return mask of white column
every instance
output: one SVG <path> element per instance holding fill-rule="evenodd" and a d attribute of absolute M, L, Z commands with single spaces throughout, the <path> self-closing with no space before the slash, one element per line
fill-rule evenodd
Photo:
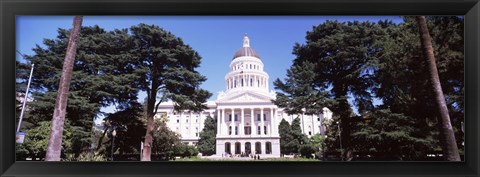
<path fill-rule="evenodd" d="M 272 119 L 273 121 L 273 134 L 274 136 L 278 136 L 278 127 L 279 125 L 277 124 L 278 114 L 278 109 L 274 109 L 274 118 Z"/>
<path fill-rule="evenodd" d="M 261 133 L 260 131 L 261 136 L 264 136 L 264 130 L 265 132 L 264 127 L 264 113 L 263 109 L 265 108 L 261 108 L 261 114 L 260 112 L 261 116 L 261 122 L 260 127 Z"/>
<path fill-rule="evenodd" d="M 303 111 L 302 112 L 302 117 L 301 121 L 302 127 L 302 133 L 306 134 L 305 121 L 305 115 Z"/>
<path fill-rule="evenodd" d="M 245 122 L 244 115 L 244 108 L 241 108 L 241 113 L 240 124 L 239 129 L 239 133 L 242 137 L 244 134 L 244 127 L 245 123 L 243 122 Z"/>
<path fill-rule="evenodd" d="M 245 152 L 245 147 L 244 142 L 240 142 L 240 153 L 244 152 L 243 153 Z"/>
<path fill-rule="evenodd" d="M 193 129 L 194 128 L 193 125 L 193 113 L 194 112 L 190 111 L 190 117 L 189 124 L 190 122 L 189 131 L 190 137 L 195 137 L 194 131 L 195 132 Z"/>
<path fill-rule="evenodd" d="M 269 135 L 272 136 L 273 134 L 273 118 L 274 120 L 273 113 L 273 108 L 270 108 L 270 128 Z"/>
<path fill-rule="evenodd" d="M 266 142 L 265 141 L 261 141 L 260 145 L 261 143 L 261 154 L 266 154 Z M 263 158 L 265 157 L 260 157 Z"/>
<path fill-rule="evenodd" d="M 250 132 L 251 130 L 250 134 L 251 136 L 256 134 L 253 133 L 257 133 L 255 131 L 256 127 L 255 129 L 256 126 L 254 122 L 254 116 L 255 118 L 254 114 L 254 110 L 255 109 L 251 108 L 251 114 L 250 123 L 251 127 Z"/>
<path fill-rule="evenodd" d="M 221 131 L 221 120 L 220 113 L 220 109 L 217 109 L 217 138 L 221 133 L 220 134 Z"/>
<path fill-rule="evenodd" d="M 183 111 L 181 111 L 179 112 L 180 116 L 179 120 L 180 124 L 179 129 L 179 133 L 182 134 L 183 130 L 183 120 L 184 122 L 183 117 Z"/>
<path fill-rule="evenodd" d="M 221 117 L 221 123 L 222 129 L 221 127 L 222 131 L 221 134 L 223 135 L 227 135 L 227 130 L 228 132 L 226 125 L 226 123 L 225 116 L 226 118 L 225 113 L 225 108 L 220 109 L 222 110 Z"/>
<path fill-rule="evenodd" d="M 316 121 L 313 113 L 311 116 L 312 121 L 311 124 L 312 122 L 312 127 L 311 132 L 313 136 L 315 133 L 315 121 Z"/>
<path fill-rule="evenodd" d="M 228 131 L 231 131 L 231 135 L 234 135 L 235 131 L 234 125 L 235 125 L 234 123 L 235 119 L 234 108 L 231 108 L 231 116 L 230 127 Z"/>

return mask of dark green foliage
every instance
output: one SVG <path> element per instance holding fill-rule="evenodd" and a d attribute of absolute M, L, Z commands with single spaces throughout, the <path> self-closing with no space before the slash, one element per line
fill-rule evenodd
<path fill-rule="evenodd" d="M 358 130 L 353 133 L 352 135 L 356 150 L 367 154 L 374 155 L 379 160 L 412 160 L 421 158 L 432 145 L 430 140 L 422 138 L 415 137 L 416 130 L 414 129 L 415 121 L 412 117 L 394 113 L 387 109 L 383 109 L 370 113 L 368 117 L 372 117 L 372 119 L 367 120 L 358 124 Z"/>
<path fill-rule="evenodd" d="M 425 56 L 422 51 L 420 39 L 418 32 L 418 25 L 413 17 L 405 17 L 405 23 L 398 25 L 392 25 L 388 28 L 391 32 L 388 40 L 385 40 L 385 51 L 384 56 L 379 62 L 379 67 L 375 78 L 381 87 L 375 88 L 375 94 L 382 99 L 384 103 L 381 107 L 382 110 L 388 108 L 391 112 L 402 114 L 414 118 L 415 122 L 412 126 L 415 130 L 412 136 L 416 138 L 422 138 L 425 142 L 426 147 L 420 146 L 415 150 L 425 156 L 426 151 L 433 152 L 439 150 L 437 120 L 434 96 L 429 82 L 427 65 L 424 61 Z M 452 125 L 455 131 L 457 141 L 457 145 L 461 152 L 463 148 L 462 144 L 464 135 L 460 128 L 463 121 L 464 113 L 464 84 L 463 77 L 464 71 L 463 67 L 464 61 L 463 48 L 463 18 L 454 16 L 446 17 L 434 16 L 436 17 L 428 17 L 428 25 L 431 36 L 439 74 L 442 87 L 450 114 Z"/>
<path fill-rule="evenodd" d="M 179 156 L 183 158 L 189 158 L 193 156 L 197 156 L 199 152 L 194 146 L 189 145 L 181 143 L 175 146 L 175 156 Z"/>
<path fill-rule="evenodd" d="M 294 119 L 291 126 L 290 126 L 288 122 L 283 119 L 280 123 L 279 127 L 280 143 L 281 153 L 284 154 L 301 153 L 299 151 L 301 146 L 309 143 L 309 139 L 306 135 L 302 133 L 300 125 L 300 120 L 301 119 L 298 118 Z"/>
<path fill-rule="evenodd" d="M 42 161 L 45 157 L 46 152 L 49 138 L 50 134 L 50 128 L 51 124 L 50 121 L 45 121 L 38 123 L 39 126 L 25 131 L 26 133 L 25 139 L 23 144 L 16 144 L 16 159 L 22 161 L 27 159 L 25 158 L 32 158 L 32 160 L 36 160 L 37 157 Z M 67 121 L 64 130 L 63 135 L 62 148 L 62 152 L 61 156 L 65 158 L 66 154 L 72 153 L 72 143 L 75 137 L 74 133 L 75 134 L 77 130 L 73 129 Z"/>
<path fill-rule="evenodd" d="M 194 69 L 199 67 L 201 58 L 197 52 L 193 50 L 190 46 L 184 43 L 182 39 L 163 29 L 154 25 L 139 24 L 130 28 L 131 34 L 131 38 L 136 46 L 129 51 L 135 56 L 131 59 L 135 68 L 134 73 L 139 77 L 137 85 L 140 90 L 146 91 L 147 95 L 146 113 L 147 123 L 142 161 L 150 161 L 151 147 L 153 132 L 153 118 L 156 113 L 159 104 L 169 99 L 175 102 L 174 107 L 175 111 L 185 110 L 189 110 L 197 112 L 207 108 L 204 103 L 212 94 L 205 90 L 199 89 L 199 85 L 207 79 Z M 161 100 L 156 100 L 158 96 Z"/>
<path fill-rule="evenodd" d="M 310 158 L 314 157 L 315 149 L 313 145 L 314 144 L 308 143 L 307 144 L 303 144 L 299 146 L 299 153 L 300 153 L 302 157 Z"/>
<path fill-rule="evenodd" d="M 371 155 L 379 159 L 404 159 L 415 160 L 424 159 L 427 153 L 431 153 L 439 150 L 437 121 L 435 111 L 435 102 L 428 78 L 426 63 L 420 59 L 424 58 L 418 34 L 418 25 L 413 17 L 405 17 L 405 22 L 396 25 L 390 21 L 368 22 L 346 22 L 328 21 L 315 27 L 307 33 L 305 44 L 295 44 L 293 52 L 296 56 L 284 82 L 277 79 L 274 83 L 276 89 L 280 90 L 274 103 L 289 113 L 315 114 L 323 107 L 329 107 L 334 113 L 333 119 L 329 125 L 324 150 L 331 153 L 340 152 L 340 145 L 343 145 L 344 159 L 351 160 L 354 153 Z M 462 152 L 463 134 L 460 130 L 464 114 L 464 89 L 463 18 L 454 16 L 444 17 L 428 17 L 429 27 L 433 42 L 441 83 L 446 99 L 459 148 Z M 373 106 L 373 98 L 381 101 L 379 106 Z M 357 107 L 359 115 L 354 115 L 352 106 Z M 346 100 L 351 99 L 353 106 Z"/>
<path fill-rule="evenodd" d="M 293 52 L 296 56 L 291 67 L 288 71 L 286 82 L 284 83 L 277 79 L 275 83 L 276 89 L 280 89 L 284 93 L 278 93 L 281 99 L 276 102 L 278 106 L 287 108 L 287 110 L 296 110 L 292 113 L 297 113 L 302 110 L 307 114 L 315 114 L 321 111 L 321 108 L 328 106 L 333 112 L 339 115 L 343 129 L 342 137 L 345 139 L 344 143 L 348 153 L 343 156 L 351 153 L 350 142 L 350 131 L 349 120 L 352 113 L 352 109 L 347 100 L 349 95 L 353 95 L 353 103 L 357 106 L 360 113 L 371 111 L 373 107 L 371 91 L 374 85 L 372 77 L 375 61 L 379 54 L 379 43 L 384 33 L 378 26 L 369 22 L 357 22 L 359 21 L 341 23 L 337 21 L 328 21 L 317 26 L 313 27 L 312 31 L 307 32 L 306 44 L 295 44 Z M 284 104 L 277 103 L 282 101 Z"/>
<path fill-rule="evenodd" d="M 204 127 L 203 129 L 199 134 L 200 138 L 197 145 L 198 151 L 202 153 L 203 156 L 209 156 L 215 154 L 216 150 L 215 151 L 216 145 L 216 129 L 217 127 L 215 122 L 213 118 L 209 116 L 205 119 L 204 123 Z"/>
<path fill-rule="evenodd" d="M 177 147 L 182 146 L 183 148 L 184 144 L 180 142 L 180 135 L 170 130 L 166 124 L 167 123 L 157 120 L 156 119 L 155 126 L 155 130 L 153 134 L 154 140 L 153 138 L 152 149 L 152 154 L 154 154 L 157 159 L 152 159 L 155 160 L 169 160 L 173 158 L 177 153 Z"/>
<path fill-rule="evenodd" d="M 72 150 L 77 156 L 92 144 L 91 131 L 93 124 L 93 120 L 103 114 L 99 108 L 114 105 L 119 112 L 107 114 L 107 120 L 119 128 L 115 144 L 119 153 L 133 153 L 138 151 L 138 145 L 145 135 L 145 127 L 140 121 L 139 107 L 136 102 L 139 90 L 147 91 L 147 106 L 145 111 L 153 120 L 155 102 L 161 102 L 170 99 L 176 102 L 175 110 L 189 109 L 197 112 L 205 108 L 204 103 L 211 93 L 197 87 L 207 79 L 194 70 L 200 63 L 200 56 L 179 38 L 158 27 L 141 24 L 132 27 L 130 32 L 126 29 L 106 31 L 98 26 L 88 27 L 82 27 L 75 60 L 70 88 L 66 118 L 76 130 Z M 32 92 L 34 100 L 29 106 L 29 110 L 26 114 L 24 124 L 26 129 L 39 126 L 38 122 L 51 120 L 60 74 L 68 41 L 69 30 L 59 29 L 57 39 L 44 39 L 45 47 L 36 46 L 33 50 L 35 54 L 31 56 L 26 56 L 27 61 L 35 64 L 34 76 L 32 82 Z M 27 66 L 17 62 L 17 79 L 18 85 L 16 90 L 21 92 L 28 75 Z M 108 141 L 102 142 L 103 136 L 110 136 L 110 128 L 100 138 L 100 144 L 96 143 L 100 150 L 104 143 L 108 147 L 112 145 Z M 157 101 L 157 92 L 161 94 L 161 99 Z"/>
<path fill-rule="evenodd" d="M 84 149 L 89 148 L 91 139 L 91 129 L 93 125 L 93 119 L 101 113 L 99 108 L 115 103 L 121 107 L 130 100 L 135 100 L 137 95 L 138 89 L 134 87 L 134 81 L 138 79 L 132 72 L 132 68 L 128 66 L 129 59 L 133 57 L 128 53 L 128 49 L 132 47 L 132 43 L 128 41 L 128 34 L 126 30 L 115 30 L 111 32 L 107 32 L 96 25 L 92 27 L 82 27 L 80 39 L 78 42 L 77 50 L 70 87 L 66 118 L 77 131 L 72 148 L 77 156 Z M 27 61 L 35 64 L 35 68 L 31 86 L 34 101 L 29 104 L 29 116 L 26 116 L 24 120 L 29 123 L 29 128 L 38 126 L 38 122 L 51 120 L 57 89 L 66 49 L 69 31 L 64 29 L 59 29 L 57 39 L 44 39 L 45 48 L 38 46 L 32 50 L 36 53 L 31 56 L 26 56 Z"/>
<path fill-rule="evenodd" d="M 291 129 L 290 125 L 286 120 L 282 119 L 279 125 L 278 132 L 279 130 L 280 140 L 280 150 L 281 154 L 290 154 L 294 152 L 294 147 L 289 144 L 293 139 L 292 135 L 291 134 Z"/>
<path fill-rule="evenodd" d="M 117 133 L 114 144 L 114 151 L 120 154 L 132 154 L 140 153 L 140 146 L 142 139 L 145 133 L 145 125 L 143 120 L 144 118 L 143 109 L 142 105 L 136 102 L 129 103 L 131 104 L 123 110 L 118 111 L 114 113 L 110 113 L 103 119 L 107 122 L 110 129 L 115 129 Z M 105 144 L 107 149 L 111 149 L 111 141 L 106 141 Z M 107 134 L 111 140 L 111 134 Z"/>
<path fill-rule="evenodd" d="M 310 141 L 311 145 L 314 150 L 314 152 L 317 158 L 322 157 L 324 156 L 325 148 L 326 148 L 325 143 L 325 139 L 326 139 L 324 135 L 318 134 L 316 134 L 310 137 Z"/>

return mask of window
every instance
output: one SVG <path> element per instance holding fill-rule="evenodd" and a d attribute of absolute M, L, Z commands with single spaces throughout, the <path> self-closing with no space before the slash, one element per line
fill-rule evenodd
<path fill-rule="evenodd" d="M 320 118 L 317 118 L 317 121 L 320 121 Z"/>
<path fill-rule="evenodd" d="M 262 153 L 261 148 L 261 143 L 260 142 L 256 142 L 255 145 L 255 154 L 261 154 Z"/>
<path fill-rule="evenodd" d="M 267 119 L 266 114 L 263 114 L 264 121 L 268 120 Z"/>
<path fill-rule="evenodd" d="M 251 135 L 251 127 L 244 127 L 245 136 L 246 135 Z"/>
<path fill-rule="evenodd" d="M 238 121 L 238 115 L 236 113 L 234 119 L 236 121 Z"/>
<path fill-rule="evenodd" d="M 266 142 L 265 146 L 267 147 L 265 147 L 266 151 L 265 153 L 267 154 L 271 154 L 272 152 L 272 146 L 271 142 Z"/>
<path fill-rule="evenodd" d="M 257 114 L 257 121 L 261 121 L 261 119 L 260 114 Z"/>
<path fill-rule="evenodd" d="M 261 133 L 261 126 L 258 126 L 257 129 L 257 135 L 260 135 Z"/>
<path fill-rule="evenodd" d="M 195 136 L 198 137 L 198 133 L 197 132 Z"/>
<path fill-rule="evenodd" d="M 233 134 L 232 133 L 232 128 L 233 127 L 229 126 L 229 135 Z"/>
<path fill-rule="evenodd" d="M 179 121 L 181 120 L 177 119 L 177 123 L 181 122 Z"/>
<path fill-rule="evenodd" d="M 186 123 L 188 123 L 188 119 L 186 119 Z"/>
<path fill-rule="evenodd" d="M 267 132 L 267 126 L 264 126 L 264 133 L 266 136 Z"/>
<path fill-rule="evenodd" d="M 238 128 L 239 127 L 235 126 L 235 135 L 238 135 Z"/>
<path fill-rule="evenodd" d="M 308 134 L 311 135 L 312 135 L 311 132 L 310 130 Z"/>
<path fill-rule="evenodd" d="M 229 114 L 229 121 L 232 121 L 232 116 L 233 115 Z"/>
<path fill-rule="evenodd" d="M 198 117 L 196 120 L 196 123 L 198 123 Z"/>

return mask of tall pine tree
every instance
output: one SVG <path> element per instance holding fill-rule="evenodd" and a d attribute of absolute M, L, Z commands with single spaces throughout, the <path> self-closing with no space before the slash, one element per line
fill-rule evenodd
<path fill-rule="evenodd" d="M 204 127 L 200 133 L 199 134 L 200 138 L 197 145 L 198 150 L 203 154 L 201 155 L 205 155 L 207 156 L 215 154 L 216 150 L 215 151 L 216 145 L 216 137 L 217 127 L 215 122 L 213 118 L 209 116 L 205 119 L 204 123 Z"/>
<path fill-rule="evenodd" d="M 206 108 L 205 102 L 212 94 L 205 90 L 199 89 L 199 85 L 207 79 L 195 70 L 200 64 L 200 57 L 198 53 L 173 34 L 154 25 L 139 24 L 130 28 L 135 45 L 136 45 L 132 52 L 135 56 L 133 59 L 136 67 L 134 72 L 139 76 L 139 88 L 147 93 L 147 107 L 146 112 L 147 124 L 143 150 L 142 161 L 151 161 L 151 152 L 154 128 L 154 116 L 157 112 L 158 105 L 163 102 L 169 99 L 175 102 L 174 107 L 176 111 L 188 110 L 195 111 L 200 111 Z"/>

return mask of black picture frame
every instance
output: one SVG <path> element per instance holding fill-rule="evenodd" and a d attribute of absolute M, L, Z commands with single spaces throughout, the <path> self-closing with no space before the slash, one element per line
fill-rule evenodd
<path fill-rule="evenodd" d="M 0 0 L 0 10 L 1 14 L 0 27 L 0 56 L 0 86 L 0 173 L 2 177 L 13 176 L 465 176 L 480 176 L 479 116 L 479 83 L 480 35 L 480 4 L 478 0 L 323 0 L 203 0 L 107 0 L 100 1 L 88 0 Z M 23 161 L 15 162 L 15 77 L 15 19 L 16 15 L 465 15 L 465 107 L 466 125 L 465 148 L 466 154 L 464 162 L 324 162 L 318 163 L 304 162 L 147 162 L 33 162 Z"/>

